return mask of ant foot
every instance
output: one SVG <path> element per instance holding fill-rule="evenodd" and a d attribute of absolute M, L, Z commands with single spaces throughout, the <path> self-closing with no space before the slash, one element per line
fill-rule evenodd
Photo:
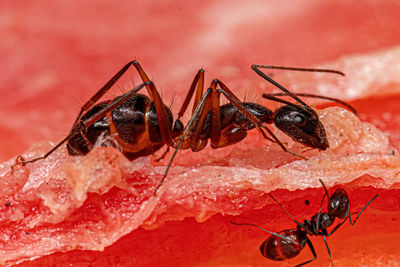
<path fill-rule="evenodd" d="M 17 166 L 25 166 L 26 161 L 25 160 L 23 156 L 19 155 L 16 158 L 15 162 L 11 167 L 11 173 L 14 174 L 14 172 Z"/>

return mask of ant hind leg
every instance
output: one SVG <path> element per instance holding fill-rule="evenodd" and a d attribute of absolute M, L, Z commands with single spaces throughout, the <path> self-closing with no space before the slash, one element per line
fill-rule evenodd
<path fill-rule="evenodd" d="M 313 259 L 309 260 L 295 266 L 296 267 L 304 266 L 305 265 L 312 262 L 313 261 L 317 259 L 317 255 L 313 246 L 312 242 L 307 238 L 307 244 L 309 247 L 314 257 Z"/>

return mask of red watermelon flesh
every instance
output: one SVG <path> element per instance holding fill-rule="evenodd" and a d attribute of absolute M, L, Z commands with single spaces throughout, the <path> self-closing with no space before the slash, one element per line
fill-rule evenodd
<path fill-rule="evenodd" d="M 369 98 L 352 102 L 361 112 L 361 121 L 369 121 L 389 136 L 389 141 L 367 124 L 358 122 L 351 114 L 333 109 L 320 111 L 334 148 L 319 155 L 314 151 L 306 153 L 313 161 L 301 163 L 264 141 L 254 132 L 241 144 L 222 150 L 207 150 L 197 153 L 180 151 L 159 199 L 149 199 L 151 190 L 167 163 L 157 164 L 151 159 L 140 159 L 131 164 L 113 150 L 96 150 L 86 158 L 70 159 L 62 148 L 48 161 L 16 170 L 13 177 L 8 174 L 9 164 L 3 163 L 1 171 L 2 260 L 10 263 L 38 257 L 54 251 L 62 251 L 26 264 L 33 265 L 106 265 L 115 264 L 145 266 L 185 265 L 264 266 L 273 263 L 259 255 L 258 246 L 268 236 L 258 230 L 230 225 L 230 220 L 256 223 L 276 232 L 294 225 L 264 193 L 281 187 L 297 191 L 275 190 L 274 195 L 300 220 L 307 218 L 317 211 L 322 194 L 316 177 L 323 177 L 328 186 L 341 182 L 349 192 L 354 210 L 359 210 L 377 191 L 382 194 L 365 212 L 356 227 L 345 226 L 329 239 L 336 265 L 398 265 L 398 185 L 397 156 L 390 156 L 392 148 L 398 149 L 398 95 L 387 96 L 397 92 L 398 48 L 375 50 L 398 43 L 398 5 L 396 1 L 379 4 L 372 0 L 364 5 L 321 3 L 317 1 L 299 1 L 297 5 L 262 3 L 236 5 L 229 1 L 204 1 L 201 5 L 182 3 L 176 6 L 136 2 L 121 3 L 116 8 L 99 1 L 95 8 L 79 4 L 48 3 L 45 7 L 31 2 L 18 7 L 12 2 L 4 6 L 9 13 L 3 21 L 1 30 L 7 37 L 1 47 L 3 66 L 7 66 L 7 76 L 2 77 L 2 109 L 1 134 L 3 138 L 1 156 L 5 159 L 22 153 L 23 148 L 41 139 L 59 140 L 66 134 L 81 104 L 127 60 L 139 56 L 146 70 L 167 99 L 176 93 L 175 112 L 196 70 L 206 66 L 208 78 L 221 77 L 242 100 L 246 92 L 245 88 L 260 89 L 249 94 L 253 98 L 272 88 L 249 70 L 250 64 L 255 63 L 307 66 L 355 52 L 365 53 L 360 56 L 346 56 L 327 66 L 347 72 L 347 79 L 327 75 L 275 74 L 277 79 L 297 91 L 317 92 L 345 99 Z M 330 261 L 321 240 L 313 239 L 318 255 L 317 264 Z M 25 156 L 39 155 L 51 147 L 47 141 L 35 145 Z M 100 249 L 139 226 L 150 230 L 138 228 L 101 252 L 70 249 Z M 306 251 L 289 263 L 295 264 L 312 257 Z M 258 10 L 275 10 L 274 15 L 266 14 Z M 305 199 L 312 200 L 309 208 L 303 204 Z M 344 118 L 334 121 L 338 112 Z M 303 151 L 296 145 L 290 149 Z M 299 177 L 299 184 L 292 176 Z"/>
<path fill-rule="evenodd" d="M 337 183 L 344 184 L 351 192 L 353 209 L 358 210 L 377 192 L 384 192 L 366 212 L 365 218 L 391 211 L 387 206 L 395 197 L 394 193 L 398 187 L 400 159 L 397 155 L 396 145 L 392 145 L 387 135 L 368 122 L 363 122 L 352 113 L 340 107 L 330 107 L 318 111 L 320 118 L 326 129 L 331 148 L 324 152 L 312 151 L 303 153 L 309 160 L 299 160 L 265 141 L 254 130 L 245 141 L 232 147 L 216 150 L 208 149 L 196 154 L 190 151 L 180 151 L 168 178 L 156 197 L 152 196 L 154 187 L 164 171 L 166 161 L 159 166 L 150 158 L 143 158 L 130 162 L 113 148 L 97 148 L 84 157 L 68 157 L 65 148 L 60 149 L 45 160 L 17 168 L 14 173 L 10 173 L 10 166 L 15 160 L 2 164 L 2 193 L 2 263 L 13 263 L 59 251 L 82 250 L 102 250 L 120 238 L 138 228 L 153 229 L 170 222 L 192 217 L 200 223 L 217 214 L 219 230 L 210 225 L 212 231 L 229 231 L 221 235 L 236 235 L 244 230 L 229 225 L 230 215 L 250 214 L 250 217 L 242 216 L 233 220 L 244 220 L 274 227 L 275 231 L 281 230 L 269 222 L 276 220 L 286 221 L 287 228 L 294 225 L 282 214 L 279 218 L 275 216 L 281 209 L 272 203 L 265 193 L 277 190 L 276 196 L 288 208 L 305 205 L 300 200 L 307 198 L 312 199 L 314 205 L 305 211 L 305 207 L 291 211 L 299 218 L 316 212 L 322 195 L 322 190 L 311 189 L 320 187 L 318 179 L 322 179 L 329 187 Z M 139 264 L 162 262 L 169 256 L 151 257 L 141 255 L 143 248 L 136 248 L 139 253 L 127 256 Z M 41 155 L 53 146 L 47 142 L 42 142 L 34 145 L 22 156 L 27 159 Z M 226 261 L 220 252 L 215 251 L 216 256 L 199 253 L 199 264 L 205 261 L 211 264 Z M 291 150 L 301 153 L 305 148 L 276 131 L 280 139 L 287 143 Z M 229 243 L 235 250 L 244 242 L 238 243 L 231 237 Z M 162 244 L 164 254 L 169 245 L 178 241 L 169 240 Z M 351 71 L 343 84 L 351 84 L 353 75 Z M 176 263 L 185 261 L 186 256 L 175 256 Z M 362 116 L 380 116 L 367 110 Z M 90 260 L 99 261 L 96 255 L 87 254 Z M 297 190 L 298 194 L 283 192 L 281 188 L 292 191 Z M 222 252 L 226 243 L 222 242 L 218 246 Z M 245 229 L 256 233 L 249 235 L 261 235 L 254 229 Z M 254 209 L 263 209 L 256 212 L 264 214 L 255 216 Z M 375 61 L 380 60 L 379 55 L 373 54 Z M 130 260 L 124 259 L 120 262 L 129 264 Z M 367 108 L 356 103 L 357 108 Z M 356 185 L 361 180 L 362 188 Z M 185 252 L 192 254 L 193 248 Z M 187 235 L 192 231 L 185 229 Z M 186 242 L 191 242 L 188 235 Z"/>

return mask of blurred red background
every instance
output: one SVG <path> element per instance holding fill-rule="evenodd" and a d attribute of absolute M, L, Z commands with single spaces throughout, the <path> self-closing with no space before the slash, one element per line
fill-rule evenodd
<path fill-rule="evenodd" d="M 282 65 L 308 66 L 334 60 L 343 55 L 355 53 L 362 53 L 400 44 L 400 29 L 397 24 L 400 5 L 398 1 L 366 1 L 362 2 L 302 0 L 288 1 L 169 1 L 120 1 L 113 3 L 106 1 L 5 1 L 1 3 L 0 31 L 2 38 L 0 46 L 2 73 L 0 77 L 0 130 L 2 141 L 0 148 L 0 160 L 4 161 L 27 149 L 32 143 L 41 140 L 58 140 L 68 132 L 80 106 L 124 64 L 132 59 L 139 59 L 168 102 L 175 94 L 177 107 L 181 96 L 187 89 L 197 70 L 203 66 L 206 70 L 206 78 L 218 77 L 227 83 L 240 95 L 242 85 L 247 85 L 249 80 L 260 81 L 250 69 L 250 65 L 255 63 Z"/>

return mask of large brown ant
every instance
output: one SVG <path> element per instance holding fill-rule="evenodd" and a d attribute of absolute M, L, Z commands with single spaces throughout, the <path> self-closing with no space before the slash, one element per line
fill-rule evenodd
<path fill-rule="evenodd" d="M 305 265 L 317 259 L 317 255 L 311 242 L 307 235 L 312 236 L 322 236 L 333 267 L 333 259 L 326 238 L 331 235 L 349 219 L 351 225 L 355 224 L 363 211 L 380 195 L 376 194 L 362 209 L 353 222 L 351 215 L 357 214 L 357 212 L 353 213 L 350 212 L 350 202 L 346 190 L 339 188 L 330 196 L 322 180 L 319 180 L 325 191 L 319 211 L 309 219 L 301 223 L 294 219 L 284 207 L 269 193 L 269 195 L 284 211 L 297 226 L 296 229 L 290 229 L 281 231 L 277 233 L 269 231 L 257 225 L 249 223 L 236 223 L 232 221 L 230 222 L 235 225 L 243 225 L 254 226 L 272 235 L 260 245 L 260 251 L 263 256 L 271 260 L 278 261 L 282 261 L 296 257 L 303 249 L 307 243 L 314 257 L 314 258 L 297 265 L 296 267 Z M 326 195 L 328 199 L 328 212 L 321 212 L 323 203 Z M 331 226 L 334 222 L 336 217 L 341 220 L 328 234 L 327 228 Z"/>
<path fill-rule="evenodd" d="M 324 128 L 315 111 L 296 96 L 258 69 L 267 68 L 300 71 L 335 73 L 345 75 L 335 70 L 294 68 L 258 65 L 252 67 L 256 72 L 299 103 L 298 105 L 276 97 L 283 94 L 263 94 L 264 98 L 286 104 L 273 112 L 260 104 L 249 102 L 241 102 L 224 83 L 216 79 L 212 81 L 210 86 L 203 95 L 204 81 L 204 69 L 197 72 L 175 121 L 169 108 L 165 106 L 154 84 L 150 80 L 138 61 L 134 60 L 128 63 L 82 106 L 70 133 L 52 149 L 42 156 L 29 160 L 16 162 L 19 164 L 31 163 L 46 158 L 66 141 L 69 155 L 85 155 L 92 149 L 100 136 L 110 136 L 117 142 L 104 142 L 103 146 L 117 146 L 130 161 L 143 156 L 151 155 L 167 144 L 167 151 L 160 157 L 163 158 L 170 147 L 175 149 L 163 176 L 155 191 L 160 187 L 167 175 L 169 169 L 178 150 L 191 148 L 195 152 L 205 149 L 209 138 L 213 149 L 220 148 L 234 144 L 244 139 L 248 130 L 255 128 L 259 130 L 263 137 L 277 144 L 285 151 L 302 159 L 306 158 L 288 150 L 264 123 L 270 124 L 274 123 L 278 128 L 296 141 L 309 147 L 324 150 L 329 147 Z M 100 99 L 121 77 L 128 70 L 131 65 L 135 67 L 144 83 L 124 94 L 113 99 L 97 103 Z M 181 119 L 194 95 L 194 102 L 191 118 L 185 128 Z M 349 107 L 354 111 L 352 107 L 337 99 L 315 95 L 298 94 L 305 96 L 326 99 L 340 103 Z M 222 93 L 231 103 L 220 105 L 220 97 Z M 149 96 L 137 93 L 143 88 L 147 89 Z"/>

